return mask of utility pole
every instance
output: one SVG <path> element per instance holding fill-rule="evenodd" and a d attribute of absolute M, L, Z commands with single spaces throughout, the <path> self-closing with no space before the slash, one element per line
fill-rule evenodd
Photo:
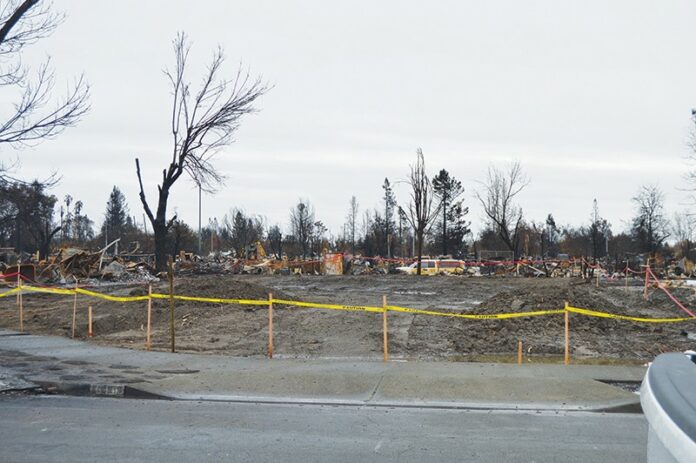
<path fill-rule="evenodd" d="M 201 255 L 202 251 L 202 229 L 201 208 L 201 200 L 202 192 L 201 194 L 202 189 L 200 183 L 198 183 L 198 220 L 198 255 Z"/>

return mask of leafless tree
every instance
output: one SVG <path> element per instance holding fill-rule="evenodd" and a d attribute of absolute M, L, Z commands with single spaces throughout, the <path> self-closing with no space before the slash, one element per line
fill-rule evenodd
<path fill-rule="evenodd" d="M 361 225 L 362 230 L 361 231 L 363 237 L 363 241 L 366 241 L 371 231 L 373 221 L 372 216 L 369 210 L 364 210 Z"/>
<path fill-rule="evenodd" d="M 432 185 L 426 171 L 425 166 L 424 156 L 421 148 L 418 148 L 416 163 L 410 166 L 410 172 L 407 182 L 411 188 L 410 195 L 410 201 L 407 207 L 406 213 L 406 217 L 413 230 L 416 241 L 417 269 L 417 275 L 421 275 L 421 266 L 423 243 L 424 237 L 434 218 L 438 215 L 439 209 L 434 203 L 434 194 Z"/>
<path fill-rule="evenodd" d="M 513 162 L 506 171 L 493 166 L 489 166 L 486 180 L 482 182 L 483 190 L 476 193 L 476 197 L 482 205 L 485 213 L 499 237 L 513 253 L 515 258 L 518 256 L 520 240 L 519 232 L 523 222 L 523 209 L 514 203 L 514 198 L 530 183 L 524 174 L 520 162 Z"/>
<path fill-rule="evenodd" d="M 350 234 L 351 246 L 351 253 L 355 255 L 355 238 L 359 205 L 357 200 L 355 196 L 352 196 L 350 202 L 349 209 L 347 217 L 347 224 L 348 230 Z"/>
<path fill-rule="evenodd" d="M 672 222 L 671 230 L 680 253 L 681 257 L 691 258 L 690 257 L 696 233 L 696 216 L 688 211 L 677 213 L 675 213 Z"/>
<path fill-rule="evenodd" d="M 294 236 L 302 251 L 302 258 L 306 260 L 310 247 L 310 242 L 314 234 L 315 220 L 315 215 L 314 210 L 310 202 L 305 199 L 300 199 L 295 207 L 291 209 L 290 218 L 291 229 Z"/>
<path fill-rule="evenodd" d="M 50 35 L 63 20 L 63 16 L 51 11 L 51 4 L 35 0 L 8 0 L 0 4 L 0 90 L 19 92 L 17 99 L 9 113 L 0 116 L 0 144 L 8 144 L 15 147 L 32 146 L 43 140 L 52 138 L 67 128 L 75 125 L 89 109 L 89 86 L 83 76 L 78 77 L 62 99 L 54 101 L 52 96 L 55 85 L 55 76 L 49 58 L 34 71 L 24 65 L 21 58 L 24 48 Z"/>
<path fill-rule="evenodd" d="M 173 98 L 171 118 L 171 130 L 173 138 L 173 146 L 170 163 L 162 172 L 162 179 L 158 187 L 158 203 L 154 213 L 146 198 L 141 175 L 139 159 L 136 158 L 136 171 L 140 188 L 140 198 L 147 216 L 153 226 L 155 242 L 156 268 L 163 271 L 166 261 L 166 246 L 167 232 L 176 219 L 176 215 L 167 220 L 167 206 L 171 188 L 184 172 L 207 191 L 212 191 L 225 180 L 211 162 L 217 152 L 234 141 L 233 136 L 239 126 L 242 116 L 255 112 L 254 102 L 270 88 L 259 78 L 253 79 L 240 66 L 231 81 L 221 77 L 224 55 L 222 49 L 218 48 L 207 68 L 199 90 L 193 93 L 186 73 L 190 46 L 184 33 L 179 33 L 173 42 L 175 57 L 175 69 L 164 71 L 171 86 Z"/>
<path fill-rule="evenodd" d="M 655 185 L 642 185 L 637 195 L 631 199 L 636 206 L 636 214 L 633 219 L 632 226 L 632 231 L 635 239 L 641 247 L 642 251 L 653 254 L 661 247 L 669 236 L 669 222 L 664 214 L 664 195 L 660 189 Z"/>
<path fill-rule="evenodd" d="M 693 166 L 696 162 L 696 109 L 691 109 L 691 118 L 693 123 L 687 144 L 691 151 L 691 152 L 687 157 L 687 161 Z M 692 203 L 696 203 L 696 186 L 696 168 L 693 168 L 685 174 L 685 178 L 689 185 L 688 189 L 691 193 L 691 198 Z"/>

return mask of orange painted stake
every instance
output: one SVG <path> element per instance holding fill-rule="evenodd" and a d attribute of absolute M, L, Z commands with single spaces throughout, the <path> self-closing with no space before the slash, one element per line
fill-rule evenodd
<path fill-rule="evenodd" d="M 269 293 L 268 296 L 269 301 L 268 308 L 268 324 L 269 322 L 268 331 L 268 358 L 271 359 L 273 358 L 273 300 L 272 293 Z"/>
<path fill-rule="evenodd" d="M 147 316 L 147 320 L 146 343 L 146 349 L 149 351 L 151 348 L 152 343 L 151 342 L 151 335 L 152 331 L 151 326 L 152 304 L 152 288 L 151 283 L 148 287 L 148 293 Z"/>
<path fill-rule="evenodd" d="M 75 338 L 76 326 L 76 321 L 77 299 L 77 291 L 75 291 L 73 305 L 72 322 L 72 336 L 73 340 Z M 75 290 L 77 290 L 78 287 L 78 283 L 77 279 L 74 277 L 72 278 L 75 278 Z"/>
<path fill-rule="evenodd" d="M 88 337 L 93 337 L 93 318 L 92 305 L 88 306 Z"/>
<path fill-rule="evenodd" d="M 570 363 L 569 346 L 569 317 L 568 304 L 569 303 L 565 302 L 565 310 L 564 314 L 565 320 L 565 343 L 564 360 L 564 364 L 567 365 Z"/>
<path fill-rule="evenodd" d="M 649 283 L 650 267 L 650 258 L 648 258 L 646 263 L 645 270 L 645 278 L 644 295 L 644 299 L 647 300 L 648 298 L 648 287 Z"/>
<path fill-rule="evenodd" d="M 517 359 L 518 365 L 521 365 L 523 356 L 522 351 L 523 344 L 522 341 L 518 341 L 518 354 Z"/>
<path fill-rule="evenodd" d="M 18 300 L 19 318 L 19 328 L 20 332 L 24 332 L 23 321 L 23 304 L 22 291 L 21 268 L 19 261 L 17 267 L 18 268 L 17 283 L 19 289 L 17 302 Z"/>
<path fill-rule="evenodd" d="M 388 335 L 387 312 L 387 296 L 383 294 L 383 344 L 384 362 L 389 362 L 388 339 Z"/>

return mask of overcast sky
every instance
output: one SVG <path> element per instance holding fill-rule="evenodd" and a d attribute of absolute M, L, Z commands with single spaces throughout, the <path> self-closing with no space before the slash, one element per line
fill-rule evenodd
<path fill-rule="evenodd" d="M 301 196 L 313 202 L 318 216 L 335 233 L 341 229 L 351 195 L 357 195 L 362 210 L 379 206 L 384 176 L 395 182 L 404 179 L 421 146 L 431 175 L 444 167 L 464 183 L 471 220 L 477 229 L 483 212 L 472 196 L 489 165 L 519 160 L 532 182 L 518 198 L 528 218 L 539 222 L 552 212 L 558 223 L 577 225 L 589 221 L 593 197 L 615 231 L 623 230 L 634 209 L 630 199 L 642 183 L 655 183 L 664 190 L 670 213 L 685 209 L 684 181 L 691 108 L 696 106 L 696 1 L 492 1 L 480 2 L 172 1 L 58 1 L 53 5 L 68 17 L 53 35 L 30 48 L 27 61 L 51 55 L 61 88 L 83 71 L 92 87 L 91 111 L 79 125 L 56 139 L 19 153 L 2 146 L 2 158 L 20 157 L 22 177 L 44 177 L 55 169 L 63 175 L 54 193 L 61 198 L 68 193 L 84 202 L 87 214 L 99 225 L 113 184 L 124 191 L 132 214 L 142 218 L 133 158 L 140 157 L 150 202 L 156 202 L 156 184 L 172 150 L 169 126 L 171 95 L 162 70 L 174 61 L 170 42 L 178 31 L 185 31 L 193 41 L 191 76 L 195 81 L 217 45 L 225 49 L 230 77 L 240 61 L 275 87 L 258 102 L 260 112 L 243 119 L 234 144 L 219 154 L 216 164 L 229 180 L 215 196 L 204 195 L 203 222 L 237 207 L 287 226 L 289 210 Z M 184 179 L 174 186 L 170 207 L 194 227 L 197 222 L 197 196 L 192 182 Z M 407 200 L 406 185 L 396 184 L 399 202 Z"/>

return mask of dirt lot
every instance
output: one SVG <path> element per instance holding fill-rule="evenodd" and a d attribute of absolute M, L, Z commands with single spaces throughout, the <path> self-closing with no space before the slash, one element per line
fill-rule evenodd
<path fill-rule="evenodd" d="M 564 299 L 575 306 L 623 314 L 653 317 L 678 317 L 684 314 L 660 291 L 654 292 L 648 302 L 643 299 L 639 280 L 626 292 L 622 284 L 595 286 L 579 279 L 430 277 L 398 276 L 292 276 L 206 275 L 176 279 L 175 292 L 179 294 L 219 297 L 265 299 L 271 291 L 275 297 L 308 301 L 381 306 L 382 294 L 387 296 L 390 304 L 416 308 L 482 313 L 562 308 Z M 389 348 L 393 359 L 508 360 L 515 357 L 518 340 L 523 341 L 525 356 L 530 362 L 557 357 L 563 353 L 563 315 L 507 320 L 469 320 L 396 313 L 389 313 Z M 349 312 L 276 306 L 274 327 L 275 356 L 289 358 L 382 358 L 382 314 Z M 182 351 L 247 356 L 265 356 L 267 341 L 267 308 L 258 307 L 178 302 L 176 308 L 177 350 Z M 663 351 L 696 349 L 696 342 L 685 333 L 696 333 L 696 322 L 676 324 L 645 324 L 587 317 L 573 314 L 571 318 L 571 351 L 574 358 L 637 361 L 649 360 Z M 79 296 L 77 334 L 81 339 L 86 335 L 87 305 L 93 305 L 95 337 L 90 342 L 144 349 L 146 314 L 146 302 L 116 303 Z M 70 336 L 73 297 L 31 293 L 25 297 L 25 329 L 30 332 Z M 154 350 L 169 348 L 168 313 L 167 301 L 156 300 L 153 305 Z M 0 299 L 0 326 L 17 329 L 18 320 L 14 297 Z M 98 291 L 119 295 L 138 295 L 147 293 L 144 285 L 97 287 Z M 693 289 L 679 289 L 674 292 L 688 307 L 696 307 L 696 296 Z M 167 292 L 166 281 L 154 286 L 153 291 Z"/>

